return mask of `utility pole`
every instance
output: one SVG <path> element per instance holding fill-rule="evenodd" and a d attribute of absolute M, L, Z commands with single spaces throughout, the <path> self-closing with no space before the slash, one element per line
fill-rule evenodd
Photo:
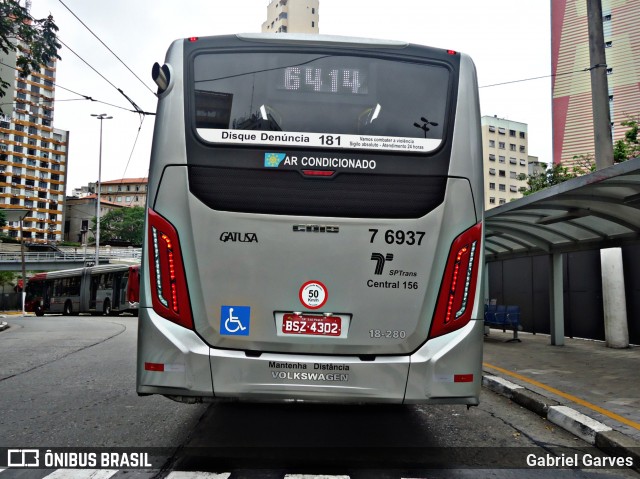
<path fill-rule="evenodd" d="M 613 165 L 613 145 L 611 131 L 611 118 L 609 106 L 609 99 L 607 73 L 607 67 L 604 42 L 603 19 L 601 0 L 587 0 L 589 43 L 592 101 L 596 169 L 601 169 Z"/>
<path fill-rule="evenodd" d="M 613 143 L 612 139 L 606 59 L 604 41 L 602 4 L 600 0 L 586 0 L 587 4 L 592 100 L 596 169 L 602 169 L 613 165 Z M 628 322 L 627 316 L 623 263 L 621 248 L 609 248 L 600 250 L 605 337 L 607 347 L 616 348 L 625 348 L 629 346 Z"/>

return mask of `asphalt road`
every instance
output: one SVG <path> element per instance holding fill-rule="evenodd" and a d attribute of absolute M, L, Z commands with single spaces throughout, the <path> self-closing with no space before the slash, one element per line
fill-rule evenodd
<path fill-rule="evenodd" d="M 85 448 L 107 447 L 152 448 L 157 466 L 121 477 L 164 477 L 174 470 L 232 472 L 232 479 L 247 477 L 284 477 L 286 473 L 337 474 L 359 477 L 471 477 L 524 478 L 561 477 L 582 478 L 640 477 L 630 469 L 536 469 L 527 467 L 526 456 L 601 454 L 580 440 L 500 396 L 483 390 L 480 406 L 468 410 L 463 406 L 348 406 L 296 404 L 259 405 L 228 403 L 185 405 L 160 397 L 138 397 L 135 392 L 135 357 L 137 322 L 134 317 L 9 317 L 10 328 L 0 333 L 0 447 Z M 24 476 L 19 469 L 0 472 L 0 479 Z"/>

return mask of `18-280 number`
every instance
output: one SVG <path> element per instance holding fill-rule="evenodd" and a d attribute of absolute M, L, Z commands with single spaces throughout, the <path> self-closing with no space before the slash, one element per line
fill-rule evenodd
<path fill-rule="evenodd" d="M 404 244 L 409 245 L 421 245 L 423 239 L 425 235 L 425 231 L 417 231 L 389 230 L 384 231 L 384 241 L 388 244 L 396 244 L 400 245 Z M 371 234 L 370 243 L 373 243 L 378 233 L 379 229 L 368 229 Z"/>

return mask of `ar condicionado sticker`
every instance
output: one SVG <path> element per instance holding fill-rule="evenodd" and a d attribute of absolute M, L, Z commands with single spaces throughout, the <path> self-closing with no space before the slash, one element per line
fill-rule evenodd
<path fill-rule="evenodd" d="M 309 281 L 303 284 L 299 291 L 299 299 L 304 306 L 309 309 L 319 309 L 325 304 L 328 298 L 327 289 L 322 282 L 313 280 L 314 281 Z"/>

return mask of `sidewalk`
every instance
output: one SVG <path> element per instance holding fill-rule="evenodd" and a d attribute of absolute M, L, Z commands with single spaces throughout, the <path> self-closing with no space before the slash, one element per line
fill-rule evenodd
<path fill-rule="evenodd" d="M 490 335 L 484 339 L 483 385 L 538 413 L 549 420 L 600 447 L 611 446 L 624 446 L 640 456 L 640 347 L 634 346 L 627 349 L 608 349 L 603 342 L 565 338 L 565 346 L 551 346 L 549 335 L 518 333 L 522 342 L 505 342 L 513 337 L 513 332 L 491 329 Z M 588 417 L 574 424 L 574 415 L 568 408 Z M 587 418 L 597 421 L 593 425 Z"/>

